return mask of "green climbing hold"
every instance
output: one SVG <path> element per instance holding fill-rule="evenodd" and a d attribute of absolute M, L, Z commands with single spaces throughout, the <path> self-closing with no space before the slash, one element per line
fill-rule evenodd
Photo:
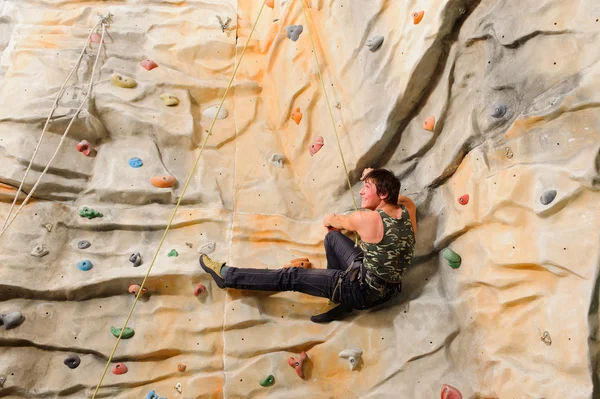
<path fill-rule="evenodd" d="M 461 258 L 457 253 L 452 250 L 448 248 L 446 248 L 442 253 L 443 257 L 448 261 L 449 266 L 453 268 L 453 269 L 457 269 L 460 267 L 461 263 Z"/>
<path fill-rule="evenodd" d="M 103 215 L 99 212 L 93 209 L 92 209 L 85 206 L 79 211 L 79 216 L 83 217 L 87 217 L 88 219 L 92 219 L 98 217 L 102 217 Z"/>
<path fill-rule="evenodd" d="M 123 339 L 128 339 L 134 336 L 134 331 L 132 328 L 126 327 L 123 332 L 123 333 L 121 337 Z M 111 326 L 111 332 L 115 337 L 119 337 L 119 336 L 121 332 L 121 328 L 115 328 Z"/>
<path fill-rule="evenodd" d="M 174 249 L 173 249 L 168 253 L 168 257 L 176 257 L 178 256 L 178 252 Z"/>
<path fill-rule="evenodd" d="M 274 384 L 275 380 L 273 375 L 270 375 L 260 381 L 260 385 L 264 387 L 266 387 L 270 386 Z"/>

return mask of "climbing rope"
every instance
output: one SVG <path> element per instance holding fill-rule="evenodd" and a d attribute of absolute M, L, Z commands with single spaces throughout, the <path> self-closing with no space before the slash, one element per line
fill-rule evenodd
<path fill-rule="evenodd" d="M 38 185 L 52 163 L 58 152 L 75 119 L 83 107 L 88 98 L 89 98 L 97 65 L 99 59 L 106 27 L 110 23 L 111 17 L 110 14 L 106 17 L 101 17 L 101 21 L 91 30 L 89 35 L 76 63 L 65 80 L 56 97 L 50 113 L 46 121 L 30 162 L 23 177 L 0 232 L 0 237 L 6 231 L 16 218 L 33 194 Z M 30 170 L 50 121 L 58 105 L 58 103 L 66 87 L 68 81 L 74 72 L 78 69 L 92 34 L 94 33 L 98 26 L 102 26 L 102 33 L 90 79 L 87 92 L 81 104 L 71 119 L 60 140 L 59 144 L 50 160 L 40 175 L 30 191 L 15 213 L 14 217 L 9 221 L 13 209 L 21 192 L 27 176 Z"/>
<path fill-rule="evenodd" d="M 163 234 L 157 249 L 141 284 L 125 322 L 122 328 L 104 369 L 100 380 L 91 399 L 95 399 L 98 391 L 102 383 L 113 357 L 120 342 L 123 334 L 138 301 L 143 292 L 144 285 L 150 273 L 169 230 L 190 182 L 195 172 L 204 149 L 228 93 L 232 85 L 236 74 L 256 27 L 257 23 L 264 8 L 266 0 L 264 0 L 246 43 L 240 56 L 238 63 L 233 72 L 232 76 L 224 93 L 216 113 L 214 117 L 196 160 L 183 188 L 181 194 L 169 221 Z"/>

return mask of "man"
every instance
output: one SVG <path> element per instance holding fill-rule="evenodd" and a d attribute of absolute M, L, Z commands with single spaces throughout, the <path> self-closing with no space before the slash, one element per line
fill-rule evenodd
<path fill-rule="evenodd" d="M 339 319 L 354 309 L 365 309 L 384 302 L 401 290 L 402 276 L 412 260 L 416 233 L 416 210 L 414 202 L 407 197 L 399 196 L 400 182 L 389 170 L 366 168 L 362 176 L 363 186 L 360 193 L 362 199 L 361 206 L 365 211 L 352 212 L 348 215 L 325 215 L 324 226 L 329 230 L 324 241 L 328 269 L 307 269 L 296 267 L 273 270 L 227 267 L 224 262 L 214 262 L 205 253 L 200 256 L 201 267 L 211 275 L 220 288 L 232 288 L 268 291 L 295 291 L 326 298 L 340 305 L 328 312 L 311 317 L 312 322 L 328 322 Z M 360 246 L 356 247 L 351 239 L 342 234 L 341 230 L 358 233 L 361 239 Z"/>

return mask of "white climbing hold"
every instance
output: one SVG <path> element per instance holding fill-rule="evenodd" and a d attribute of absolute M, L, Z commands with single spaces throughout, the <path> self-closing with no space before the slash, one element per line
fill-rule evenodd
<path fill-rule="evenodd" d="M 355 370 L 355 369 L 358 365 L 360 361 L 362 353 L 363 353 L 361 349 L 348 349 L 339 353 L 339 357 L 343 358 L 348 359 L 349 363 L 350 370 Z"/>
<path fill-rule="evenodd" d="M 210 242 L 208 243 L 203 245 L 199 247 L 198 252 L 198 253 L 207 254 L 207 255 L 212 253 L 215 251 L 216 247 L 216 243 L 214 242 Z"/>
<path fill-rule="evenodd" d="M 37 245 L 37 246 L 33 248 L 30 254 L 33 256 L 41 258 L 49 253 L 48 249 L 45 246 L 41 245 Z"/>
<path fill-rule="evenodd" d="M 202 114 L 204 116 L 211 118 L 216 118 L 221 120 L 227 118 L 228 114 L 228 111 L 224 108 L 222 106 L 217 115 L 218 106 L 214 106 L 205 110 Z"/>
<path fill-rule="evenodd" d="M 180 393 L 182 393 L 182 384 L 178 382 L 175 386 L 174 388 Z"/>
<path fill-rule="evenodd" d="M 276 153 L 274 153 L 269 160 L 269 162 L 276 166 L 276 167 L 283 168 L 283 162 L 284 158 L 283 155 Z"/>
<path fill-rule="evenodd" d="M 51 231 L 53 227 L 54 226 L 50 223 L 45 224 L 44 226 L 47 230 L 48 232 L 52 232 Z"/>

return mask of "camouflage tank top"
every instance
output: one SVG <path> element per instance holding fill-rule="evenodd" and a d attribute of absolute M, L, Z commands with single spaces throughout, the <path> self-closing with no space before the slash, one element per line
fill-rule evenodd
<path fill-rule="evenodd" d="M 383 222 L 384 232 L 382 240 L 378 243 L 368 243 L 361 241 L 360 246 L 364 254 L 363 267 L 365 271 L 365 282 L 370 287 L 381 297 L 385 297 L 400 283 L 405 272 L 412 260 L 415 242 L 414 232 L 409 214 L 404 206 L 400 205 L 403 211 L 400 219 L 393 218 L 381 210 L 377 210 Z"/>

